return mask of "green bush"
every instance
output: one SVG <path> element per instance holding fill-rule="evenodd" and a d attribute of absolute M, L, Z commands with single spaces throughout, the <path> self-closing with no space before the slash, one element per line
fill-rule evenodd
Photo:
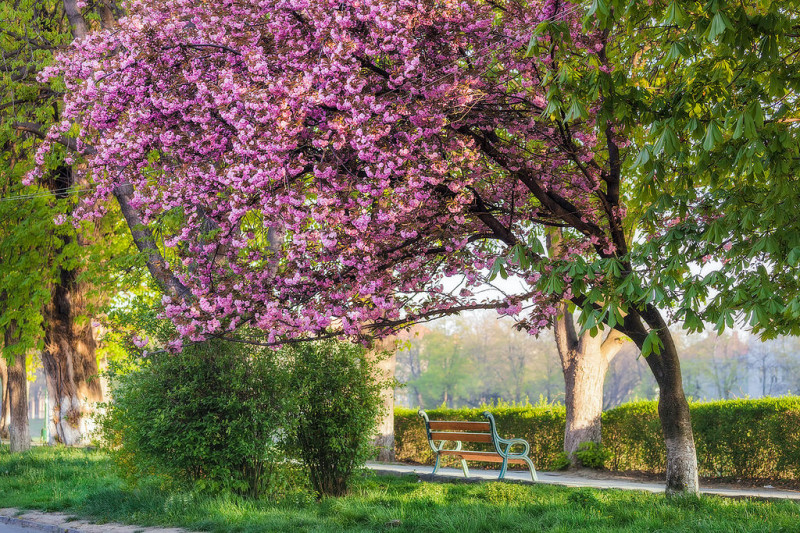
<path fill-rule="evenodd" d="M 580 443 L 575 454 L 582 466 L 589 468 L 598 469 L 604 468 L 605 464 L 610 458 L 611 453 L 600 443 L 588 441 Z"/>
<path fill-rule="evenodd" d="M 294 395 L 290 394 L 290 374 L 286 363 L 277 352 L 262 350 L 254 354 L 252 348 L 241 344 L 211 341 L 203 344 L 188 345 L 180 354 L 161 353 L 136 364 L 129 371 L 110 375 L 113 401 L 105 406 L 105 413 L 99 419 L 100 434 L 124 476 L 132 480 L 155 475 L 166 481 L 193 484 L 196 489 L 213 492 L 228 491 L 258 497 L 266 492 L 272 494 L 287 487 L 288 465 L 284 462 L 283 439 L 293 428 Z"/>
<path fill-rule="evenodd" d="M 556 471 L 563 470 L 567 470 L 572 464 L 566 452 L 561 452 L 551 463 L 550 468 Z"/>
<path fill-rule="evenodd" d="M 376 423 L 383 410 L 383 403 L 380 394 L 383 386 L 374 361 L 366 358 L 366 350 L 356 345 L 342 342 L 301 343 L 287 350 L 293 367 L 291 383 L 294 391 L 299 394 L 295 439 L 300 458 L 307 467 L 312 485 L 319 496 L 340 496 L 348 491 L 351 476 L 374 452 L 371 442 Z"/>
<path fill-rule="evenodd" d="M 689 404 L 701 476 L 725 479 L 747 478 L 752 479 L 796 480 L 800 478 L 800 396 L 751 400 L 733 400 Z M 663 473 L 665 469 L 665 451 L 656 402 L 646 401 L 629 403 L 603 413 L 603 447 L 609 456 L 604 465 L 611 470 Z M 537 468 L 545 470 L 557 469 L 562 451 L 565 422 L 564 406 L 536 406 L 532 407 L 490 408 L 495 416 L 501 436 L 525 438 L 531 445 L 531 456 Z M 424 433 L 423 423 L 415 410 L 397 408 L 395 412 L 395 441 L 398 460 L 432 465 L 433 458 Z M 485 408 L 471 409 L 436 409 L 427 411 L 431 419 L 481 420 L 480 414 Z M 474 463 L 482 468 L 491 467 L 486 463 Z"/>

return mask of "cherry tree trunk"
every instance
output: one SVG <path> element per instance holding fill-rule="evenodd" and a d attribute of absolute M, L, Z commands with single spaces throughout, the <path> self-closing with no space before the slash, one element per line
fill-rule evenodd
<path fill-rule="evenodd" d="M 10 420 L 9 397 L 8 376 L 7 361 L 2 357 L 0 357 L 0 379 L 2 382 L 2 396 L 0 399 L 0 438 L 5 439 L 9 439 L 9 428 Z"/>
<path fill-rule="evenodd" d="M 395 460 L 394 441 L 394 379 L 396 367 L 396 352 L 394 339 L 384 339 L 374 342 L 370 356 L 375 357 L 384 357 L 376 364 L 380 379 L 386 381 L 387 385 L 383 388 L 381 393 L 383 401 L 383 415 L 377 424 L 376 435 L 372 443 L 378 449 L 377 460 L 389 462 Z M 385 356 L 386 352 L 390 352 L 389 357 Z"/>

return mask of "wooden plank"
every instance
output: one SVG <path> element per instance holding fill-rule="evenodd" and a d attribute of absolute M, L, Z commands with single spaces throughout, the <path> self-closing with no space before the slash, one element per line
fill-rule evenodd
<path fill-rule="evenodd" d="M 486 431 L 486 432 L 490 431 L 491 427 L 489 422 L 475 421 L 430 421 L 429 425 L 431 430 L 459 431 L 478 432 Z"/>
<path fill-rule="evenodd" d="M 456 450 L 440 450 L 440 455 L 454 456 L 462 458 L 469 461 L 498 462 L 498 463 L 503 461 L 503 457 L 494 452 L 454 451 Z M 509 459 L 508 464 L 525 464 L 525 461 L 521 459 Z"/>
<path fill-rule="evenodd" d="M 443 432 L 431 431 L 432 440 L 437 441 L 441 440 L 452 441 L 471 442 L 492 443 L 492 437 L 491 433 L 480 433 L 458 432 Z"/>

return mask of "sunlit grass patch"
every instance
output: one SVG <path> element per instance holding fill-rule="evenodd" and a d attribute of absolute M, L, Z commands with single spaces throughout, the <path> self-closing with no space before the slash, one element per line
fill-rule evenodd
<path fill-rule="evenodd" d="M 787 501 L 765 502 L 706 497 L 666 498 L 661 495 L 633 491 L 582 489 L 500 482 L 466 483 L 422 483 L 414 476 L 377 476 L 369 473 L 359 478 L 349 496 L 318 501 L 312 494 L 297 492 L 278 501 L 252 500 L 232 495 L 215 496 L 186 490 L 169 490 L 155 480 L 128 487 L 116 474 L 108 458 L 100 451 L 57 448 L 39 448 L 14 456 L 0 449 L 0 500 L 7 507 L 63 511 L 102 522 L 114 521 L 147 525 L 178 526 L 193 530 L 250 533 L 269 531 L 352 532 L 427 532 L 434 533 L 524 532 L 535 531 L 573 533 L 588 532 L 778 532 L 795 533 L 800 523 L 800 503 Z"/>

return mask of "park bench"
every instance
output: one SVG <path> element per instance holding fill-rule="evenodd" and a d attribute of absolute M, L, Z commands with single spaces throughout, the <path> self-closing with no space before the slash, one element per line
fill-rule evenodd
<path fill-rule="evenodd" d="M 538 481 L 536 471 L 532 461 L 528 456 L 530 449 L 529 443 L 522 438 L 506 439 L 499 437 L 493 415 L 487 411 L 482 413 L 486 421 L 464 421 L 430 420 L 425 411 L 419 410 L 419 416 L 424 420 L 426 433 L 430 445 L 435 455 L 435 464 L 432 474 L 436 474 L 439 467 L 441 456 L 452 456 L 460 458 L 465 477 L 469 477 L 467 461 L 500 462 L 502 465 L 498 479 L 504 479 L 508 464 L 527 464 L 533 481 Z M 463 442 L 488 443 L 493 445 L 495 451 L 475 451 L 462 449 Z M 523 451 L 511 452 L 514 446 L 522 446 Z M 447 442 L 455 443 L 455 448 L 444 448 Z"/>

